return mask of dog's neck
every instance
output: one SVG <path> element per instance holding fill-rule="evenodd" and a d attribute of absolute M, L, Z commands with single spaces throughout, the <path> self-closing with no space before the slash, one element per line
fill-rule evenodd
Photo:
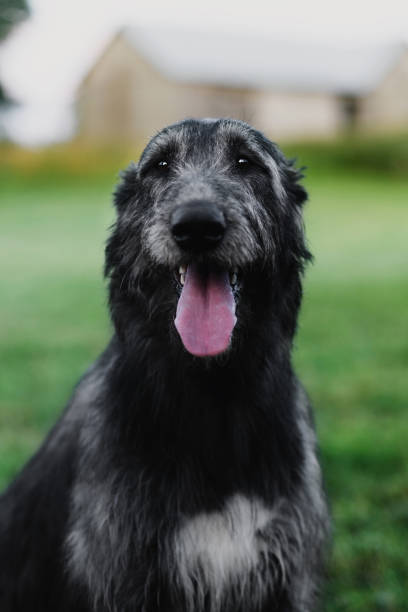
<path fill-rule="evenodd" d="M 277 457 L 287 456 L 287 464 L 299 465 L 298 433 L 294 413 L 295 382 L 287 356 L 250 354 L 206 367 L 199 367 L 197 360 L 189 359 L 185 367 L 185 356 L 179 356 L 179 360 L 170 360 L 163 355 L 149 355 L 127 351 L 123 349 L 109 375 L 110 412 L 108 432 L 121 442 L 116 447 L 123 450 L 123 455 L 132 456 L 142 453 L 144 462 L 168 461 L 174 464 L 175 473 L 184 470 L 186 464 L 199 466 L 200 474 L 190 477 L 205 477 L 212 482 L 217 497 L 228 495 L 229 482 L 241 482 L 243 491 L 259 480 L 256 487 L 267 496 L 275 496 L 276 492 L 268 491 L 269 483 L 263 481 L 265 465 L 281 465 Z M 275 490 L 292 485 L 281 481 L 280 474 L 270 480 Z M 253 434 L 257 431 L 270 432 L 260 440 Z M 219 465 L 227 465 L 228 469 L 219 475 Z M 279 370 L 275 366 L 277 359 L 281 360 Z M 260 453 L 260 444 L 265 446 Z"/>

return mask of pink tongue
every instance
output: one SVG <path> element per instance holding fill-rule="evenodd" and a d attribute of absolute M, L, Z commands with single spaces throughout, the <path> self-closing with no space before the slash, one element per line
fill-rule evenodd
<path fill-rule="evenodd" d="M 192 264 L 187 267 L 184 286 L 178 302 L 175 323 L 176 328 L 182 340 L 184 347 L 192 354 L 198 356 L 213 356 L 225 351 L 229 345 L 232 332 L 236 322 L 234 297 L 230 286 L 228 272 L 216 271 L 210 271 L 204 274 L 199 271 L 196 265 Z"/>

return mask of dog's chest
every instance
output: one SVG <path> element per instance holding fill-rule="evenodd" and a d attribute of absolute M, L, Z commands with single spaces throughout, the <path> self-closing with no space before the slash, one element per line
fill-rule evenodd
<path fill-rule="evenodd" d="M 229 499 L 222 511 L 200 514 L 185 521 L 176 533 L 174 550 L 179 583 L 187 596 L 197 597 L 197 583 L 203 595 L 209 595 L 213 602 L 220 602 L 226 597 L 230 598 L 233 593 L 238 591 L 253 598 L 262 598 L 264 589 L 268 587 L 253 578 L 258 578 L 265 561 L 267 550 L 265 532 L 272 519 L 272 512 L 260 500 L 250 499 L 242 495 L 236 495 Z M 257 591 L 253 591 L 255 582 Z"/>

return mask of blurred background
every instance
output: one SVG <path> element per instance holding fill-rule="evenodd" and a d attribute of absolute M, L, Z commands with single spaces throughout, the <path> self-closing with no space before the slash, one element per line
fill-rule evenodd
<path fill-rule="evenodd" d="M 137 158 L 149 138 L 164 125 L 184 117 L 231 116 L 246 120 L 280 143 L 285 153 L 307 168 L 305 183 L 311 197 L 306 209 L 307 235 L 316 262 L 307 272 L 304 301 L 296 344 L 295 363 L 315 406 L 323 465 L 334 518 L 334 546 L 326 591 L 324 611 L 408 611 L 408 406 L 408 282 L 408 4 L 394 0 L 384 3 L 353 0 L 331 3 L 318 0 L 284 2 L 253 0 L 249 3 L 207 0 L 200 4 L 182 0 L 139 3 L 122 0 L 0 0 L 0 322 L 0 486 L 4 488 L 38 446 L 64 405 L 78 377 L 104 347 L 110 333 L 102 271 L 104 242 L 113 219 L 111 196 L 119 170 Z"/>

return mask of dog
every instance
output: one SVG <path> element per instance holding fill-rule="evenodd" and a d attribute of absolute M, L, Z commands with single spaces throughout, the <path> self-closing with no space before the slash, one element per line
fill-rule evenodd
<path fill-rule="evenodd" d="M 106 274 L 109 284 L 109 302 L 114 331 L 108 347 L 79 382 L 64 413 L 39 450 L 0 499 L 0 610 L 7 612 L 307 612 L 317 610 L 331 524 L 317 454 L 313 420 L 307 397 L 291 366 L 291 351 L 301 299 L 303 270 L 311 257 L 303 237 L 302 206 L 307 197 L 300 172 L 266 137 L 242 121 L 228 119 L 188 119 L 163 129 L 149 142 L 140 159 L 123 173 L 115 194 L 117 218 L 106 247 Z"/>

